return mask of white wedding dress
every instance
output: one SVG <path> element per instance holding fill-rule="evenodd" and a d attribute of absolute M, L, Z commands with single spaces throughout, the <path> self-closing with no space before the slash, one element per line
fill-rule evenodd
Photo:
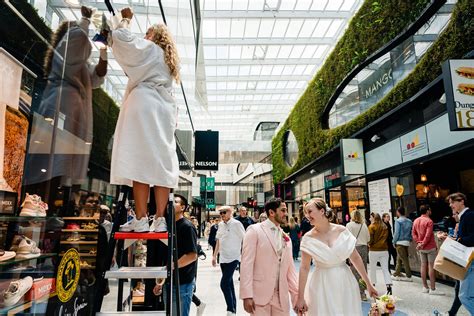
<path fill-rule="evenodd" d="M 324 243 L 308 235 L 303 236 L 300 249 L 312 257 L 315 264 L 315 269 L 310 275 L 305 291 L 305 299 L 309 309 L 307 315 L 312 316 L 362 315 L 361 299 L 358 284 L 350 269 L 346 264 L 346 259 L 351 255 L 355 248 L 356 239 L 346 228 L 338 237 L 331 247 Z"/>

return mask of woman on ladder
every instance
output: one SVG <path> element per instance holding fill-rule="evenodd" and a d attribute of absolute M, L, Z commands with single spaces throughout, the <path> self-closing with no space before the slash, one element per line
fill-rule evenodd
<path fill-rule="evenodd" d="M 121 226 L 120 230 L 140 232 L 151 231 L 162 232 L 167 230 L 164 214 L 171 188 L 175 188 L 178 184 L 179 168 L 174 135 L 177 122 L 177 107 L 172 91 L 173 80 L 179 84 L 179 59 L 175 43 L 165 25 L 157 24 L 151 26 L 143 39 L 136 36 L 129 29 L 133 15 L 131 8 L 125 8 L 121 10 L 122 19 L 111 33 L 111 48 L 117 61 L 128 77 L 128 82 L 115 131 L 111 165 L 111 184 L 133 186 L 133 193 L 136 206 L 135 212 L 136 216 Z M 148 224 L 147 207 L 150 185 L 154 188 L 157 212 L 150 228 Z"/>

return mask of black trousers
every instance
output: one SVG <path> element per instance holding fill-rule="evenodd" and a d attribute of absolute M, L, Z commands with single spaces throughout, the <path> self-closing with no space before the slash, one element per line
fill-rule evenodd
<path fill-rule="evenodd" d="M 462 304 L 459 298 L 459 295 L 460 281 L 456 281 L 455 286 L 455 297 L 450 310 L 448 312 L 449 315 L 452 316 L 456 315 L 458 311 Z"/>
<path fill-rule="evenodd" d="M 229 263 L 219 263 L 222 271 L 222 278 L 220 284 L 221 289 L 224 295 L 227 307 L 228 312 L 236 313 L 236 300 L 237 302 L 234 286 L 233 279 L 233 275 L 240 261 L 236 260 Z"/>

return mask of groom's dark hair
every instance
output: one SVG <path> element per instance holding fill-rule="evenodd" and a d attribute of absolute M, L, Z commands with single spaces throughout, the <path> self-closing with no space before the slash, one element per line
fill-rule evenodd
<path fill-rule="evenodd" d="M 271 198 L 271 199 L 267 201 L 264 208 L 267 215 L 267 216 L 271 215 L 269 213 L 270 210 L 276 211 L 280 206 L 282 202 L 282 199 L 280 198 Z"/>

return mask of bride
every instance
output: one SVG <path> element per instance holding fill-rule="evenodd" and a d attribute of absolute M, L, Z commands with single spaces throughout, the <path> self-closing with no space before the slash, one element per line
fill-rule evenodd
<path fill-rule="evenodd" d="M 303 236 L 301 244 L 302 258 L 299 274 L 299 287 L 298 300 L 294 310 L 300 315 L 306 314 L 311 316 L 324 315 L 362 315 L 361 300 L 358 283 L 345 261 L 348 257 L 367 285 L 367 289 L 371 297 L 379 296 L 376 289 L 372 286 L 360 256 L 355 248 L 356 238 L 343 226 L 330 223 L 334 216 L 332 210 L 328 209 L 324 200 L 316 197 L 306 204 L 305 209 L 307 218 L 314 227 L 313 229 Z M 312 257 L 315 268 L 307 287 L 306 285 Z"/>

